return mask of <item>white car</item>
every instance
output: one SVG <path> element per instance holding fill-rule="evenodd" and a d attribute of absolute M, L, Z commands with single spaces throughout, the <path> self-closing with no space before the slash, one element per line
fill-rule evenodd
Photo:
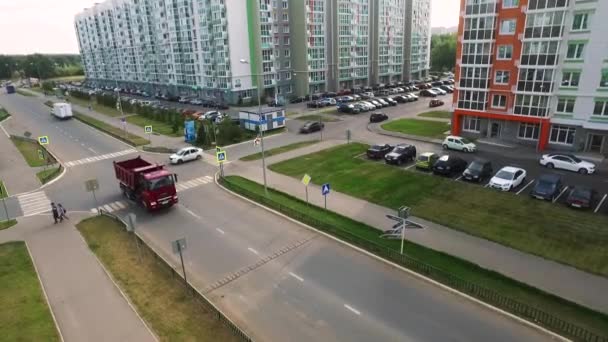
<path fill-rule="evenodd" d="M 201 159 L 203 156 L 203 150 L 199 148 L 193 147 L 185 147 L 173 154 L 169 158 L 171 164 L 181 164 L 188 161 L 197 160 Z"/>
<path fill-rule="evenodd" d="M 581 174 L 593 174 L 596 168 L 595 164 L 582 160 L 575 156 L 570 154 L 557 154 L 548 154 L 542 155 L 540 160 L 540 164 L 549 168 L 554 168 L 563 169 L 580 173 Z"/>
<path fill-rule="evenodd" d="M 464 152 L 476 152 L 476 145 L 470 141 L 465 138 L 457 136 L 447 136 L 442 143 L 442 147 L 445 149 L 449 149 L 458 150 Z"/>
<path fill-rule="evenodd" d="M 507 166 L 499 170 L 494 177 L 493 176 L 487 186 L 504 191 L 509 191 L 517 187 L 522 184 L 525 180 L 527 174 L 525 170 L 520 168 Z"/>
<path fill-rule="evenodd" d="M 440 88 L 436 87 L 435 87 L 430 90 L 432 90 L 440 95 L 446 95 L 447 93 L 446 91 Z"/>
<path fill-rule="evenodd" d="M 372 110 L 377 109 L 375 105 L 370 102 L 366 101 L 361 101 L 361 105 L 362 104 L 367 107 L 368 110 Z"/>

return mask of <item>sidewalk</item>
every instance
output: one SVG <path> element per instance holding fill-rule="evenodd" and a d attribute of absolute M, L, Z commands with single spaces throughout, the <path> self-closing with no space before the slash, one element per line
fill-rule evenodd
<path fill-rule="evenodd" d="M 608 313 L 608 296 L 604 295 L 608 287 L 608 279 L 581 271 L 572 267 L 529 254 L 483 239 L 472 236 L 413 216 L 414 221 L 424 225 L 426 229 L 408 231 L 406 238 L 418 244 L 456 256 L 543 290 L 596 310 Z M 386 214 L 395 214 L 394 210 L 373 204 L 332 190 L 327 199 L 328 209 L 382 230 L 388 230 L 394 223 L 385 217 Z M 266 170 L 268 186 L 290 194 L 304 200 L 305 196 L 304 186 L 296 179 Z M 235 174 L 262 183 L 262 171 L 259 163 L 246 163 L 238 161 L 229 165 L 226 169 L 226 174 Z M 267 165 L 332 146 L 332 142 L 328 141 L 305 148 L 278 155 L 267 159 Z M 323 207 L 324 200 L 319 186 L 309 185 L 309 201 L 318 206 Z M 334 144 L 340 144 L 334 140 Z"/>
<path fill-rule="evenodd" d="M 35 216 L 20 219 L 19 224 L 10 229 L 0 232 L 0 242 L 15 240 L 26 240 L 48 298 L 51 307 L 65 341 L 152 341 L 156 340 L 104 271 L 74 226 L 72 225 L 77 218 L 55 225 L 49 216 Z"/>

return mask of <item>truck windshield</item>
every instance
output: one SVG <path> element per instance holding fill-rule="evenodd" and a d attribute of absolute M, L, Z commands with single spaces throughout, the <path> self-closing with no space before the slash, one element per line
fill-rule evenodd
<path fill-rule="evenodd" d="M 165 177 L 154 179 L 148 181 L 148 190 L 154 190 L 167 186 L 173 185 L 174 183 L 173 178 L 170 176 L 165 176 Z"/>

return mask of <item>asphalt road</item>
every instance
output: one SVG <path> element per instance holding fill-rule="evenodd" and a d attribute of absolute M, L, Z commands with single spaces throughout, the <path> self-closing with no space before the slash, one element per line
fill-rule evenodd
<path fill-rule="evenodd" d="M 95 205 L 91 194 L 85 192 L 83 182 L 94 177 L 100 181 L 98 200 L 102 206 L 122 200 L 126 208 L 114 211 L 121 216 L 131 211 L 137 214 L 137 231 L 177 267 L 179 259 L 171 251 L 171 240 L 186 237 L 188 244 L 185 259 L 190 279 L 201 289 L 205 289 L 215 302 L 259 340 L 334 340 L 347 341 L 400 340 L 433 341 L 437 340 L 482 341 L 490 340 L 525 341 L 548 340 L 547 336 L 496 313 L 328 239 L 317 235 L 288 220 L 279 217 L 230 195 L 208 182 L 180 191 L 180 205 L 169 210 L 151 214 L 121 199 L 110 161 L 129 157 L 135 154 L 86 162 L 69 167 L 65 176 L 44 191 L 50 198 L 62 201 L 69 210 L 89 211 Z M 51 149 L 63 162 L 80 160 L 90 157 L 90 148 L 105 155 L 126 149 L 123 144 L 75 121 L 55 122 L 48 114 L 48 109 L 31 99 L 14 95 L 5 106 L 16 113 L 14 121 L 35 135 L 50 135 Z M 180 184 L 189 184 L 188 180 L 213 175 L 218 168 L 200 161 L 169 168 L 179 174 Z M 355 127 L 364 123 L 359 119 L 328 127 L 328 134 L 337 134 L 346 127 Z M 288 134 L 267 139 L 277 144 L 285 139 L 301 139 L 301 135 Z M 222 286 L 220 282 L 241 269 L 252 269 Z M 145 159 L 163 161 L 167 156 L 146 154 Z M 259 264 L 264 256 L 274 256 L 270 261 Z"/>

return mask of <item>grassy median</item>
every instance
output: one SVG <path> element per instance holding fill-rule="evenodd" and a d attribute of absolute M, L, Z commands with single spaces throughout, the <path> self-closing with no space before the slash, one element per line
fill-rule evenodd
<path fill-rule="evenodd" d="M 0 283 L 2 287 L 0 294 L 0 329 L 1 333 L 0 340 L 5 341 L 59 341 L 59 337 L 50 311 L 44 296 L 30 256 L 24 242 L 12 242 L 0 244 Z"/>
<path fill-rule="evenodd" d="M 57 167 L 51 167 L 41 171 L 37 172 L 36 175 L 42 184 L 45 184 L 57 177 L 61 172 L 63 167 L 59 166 Z"/>
<path fill-rule="evenodd" d="M 445 132 L 450 130 L 450 126 L 448 123 L 436 121 L 412 119 L 398 119 L 381 125 L 382 128 L 386 130 L 412 135 L 434 138 L 442 138 L 445 136 Z"/>
<path fill-rule="evenodd" d="M 135 114 L 126 117 L 127 122 L 138 126 L 142 128 L 141 132 L 144 134 L 144 127 L 150 124 L 153 128 L 153 132 L 156 133 L 171 137 L 179 137 L 183 136 L 183 130 L 182 126 L 179 126 L 179 129 L 174 133 L 172 128 L 172 124 L 151 119 L 145 117 L 141 115 Z"/>
<path fill-rule="evenodd" d="M 451 116 L 450 112 L 446 111 L 428 111 L 430 112 L 426 112 L 418 114 L 417 116 L 424 117 L 436 118 L 449 119 L 451 118 Z"/>
<path fill-rule="evenodd" d="M 52 164 L 56 163 L 56 160 L 41 146 L 37 142 L 32 140 L 22 139 L 11 137 L 11 140 L 23 156 L 27 163 L 31 167 L 40 167 L 45 165 Z M 40 150 L 44 159 L 40 159 L 40 154 L 39 152 Z"/>
<path fill-rule="evenodd" d="M 549 294 L 459 258 L 410 242 L 405 240 L 404 254 L 415 260 L 420 260 L 425 264 L 459 279 L 493 291 L 499 294 L 543 311 L 598 334 L 608 331 L 608 316 L 604 315 Z M 263 201 L 267 205 L 297 219 L 377 254 L 378 249 L 371 246 L 378 246 L 385 247 L 397 253 L 400 249 L 400 240 L 381 239 L 379 230 L 365 224 L 305 202 L 282 192 L 269 189 L 268 197 L 264 196 L 264 187 L 260 184 L 238 176 L 228 176 L 223 184 L 230 189 L 253 199 L 267 198 L 271 201 Z M 435 277 L 436 273 L 428 275 L 441 282 L 447 278 Z M 357 237 L 355 239 L 346 237 L 344 234 Z M 470 288 L 465 286 L 464 292 Z"/>
<path fill-rule="evenodd" d="M 365 152 L 368 146 L 363 144 L 351 143 L 271 165 L 272 170 L 299 179 L 307 172 L 316 184 L 330 183 L 335 190 L 387 207 L 395 209 L 403 205 L 411 206 L 413 215 L 526 252 L 564 263 L 592 273 L 608 276 L 608 217 L 570 209 L 560 205 L 531 199 L 526 196 L 517 196 L 512 193 L 504 193 L 485 188 L 413 171 L 408 171 L 354 157 Z"/>
<path fill-rule="evenodd" d="M 265 157 L 269 157 L 275 155 L 287 152 L 293 150 L 311 145 L 319 142 L 319 140 L 314 140 L 310 141 L 299 142 L 295 143 L 268 150 L 265 151 Z M 257 153 L 253 154 L 240 158 L 240 160 L 245 161 L 249 161 L 258 160 L 262 158 L 262 152 Z"/>
<path fill-rule="evenodd" d="M 134 240 L 119 223 L 112 219 L 104 216 L 99 216 L 81 221 L 77 227 L 92 250 L 106 267 L 121 288 L 135 305 L 138 312 L 160 338 L 164 341 L 237 341 L 234 336 L 211 312 L 205 311 L 183 287 L 177 284 L 175 279 L 165 269 L 158 265 L 158 261 L 149 253 L 142 253 L 141 262 Z"/>
<path fill-rule="evenodd" d="M 76 119 L 86 124 L 95 128 L 112 136 L 133 146 L 139 146 L 149 144 L 149 140 L 129 132 L 125 133 L 124 130 L 116 126 L 111 125 L 103 121 L 94 118 L 84 114 L 74 111 L 73 114 Z M 118 124 L 118 119 L 116 119 Z"/>
<path fill-rule="evenodd" d="M 10 117 L 10 115 L 4 108 L 0 107 L 0 122 L 9 117 Z"/>

